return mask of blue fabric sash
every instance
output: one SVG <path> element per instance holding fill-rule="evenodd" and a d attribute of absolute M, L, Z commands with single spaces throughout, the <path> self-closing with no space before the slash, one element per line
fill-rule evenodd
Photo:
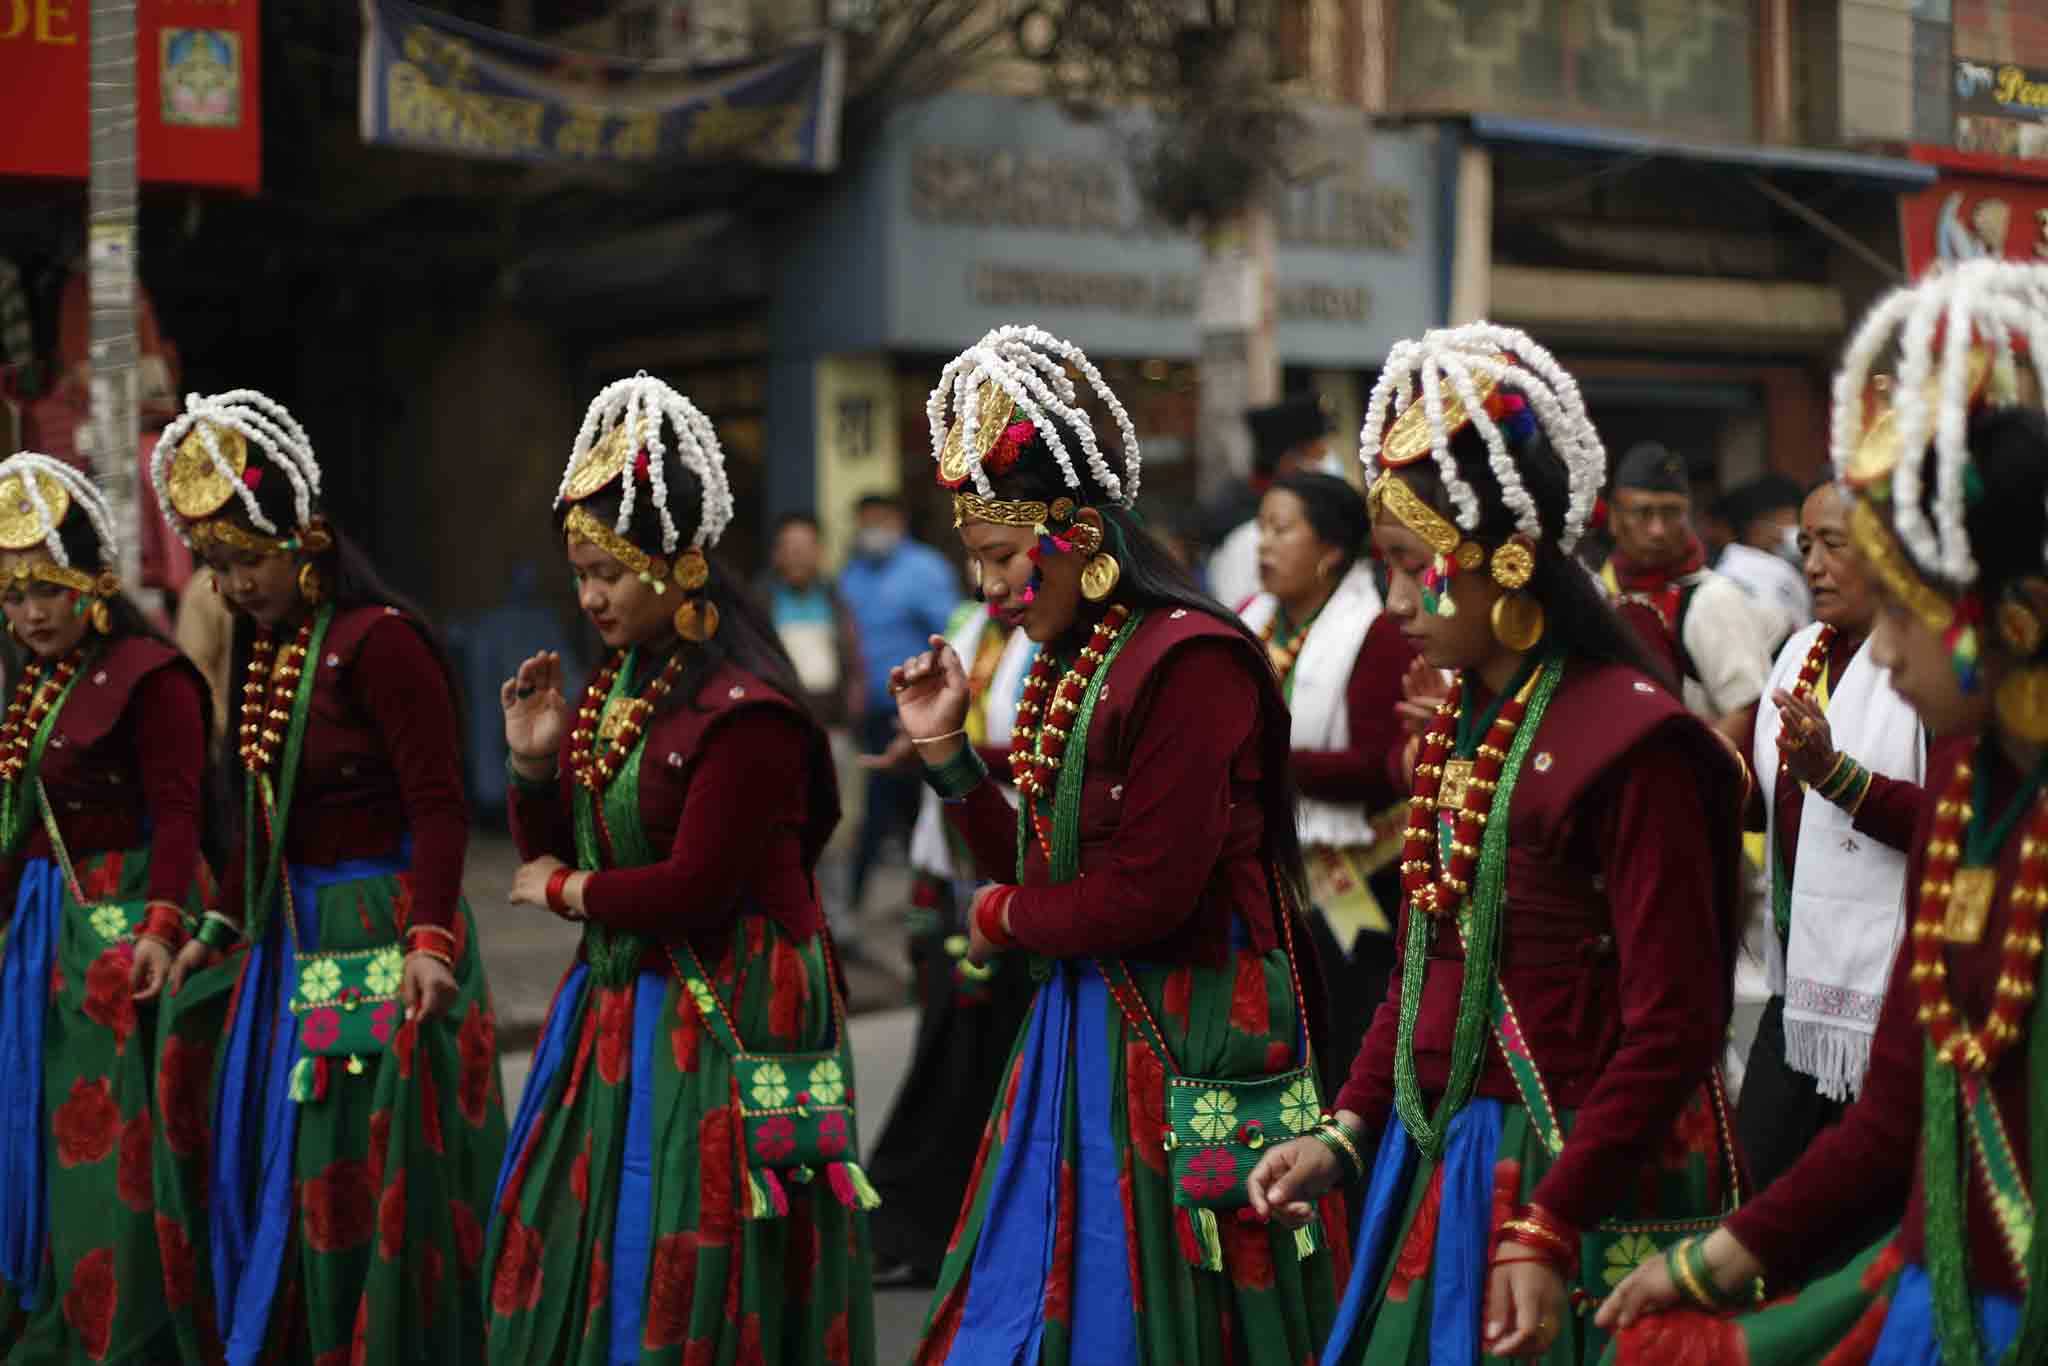
<path fill-rule="evenodd" d="M 1905 1267 L 1894 1289 L 1881 1334 L 1870 1361 L 1870 1366 L 1933 1366 L 1941 1360 L 1931 1301 L 1931 1284 L 1925 1268 L 1917 1263 Z M 1977 1295 L 1979 1337 L 1987 1363 L 2002 1360 L 2019 1333 L 2021 1306 L 2008 1297 L 1992 1294 Z"/>
<path fill-rule="evenodd" d="M 13 1290 L 24 1311 L 40 1308 L 47 1229 L 47 1192 L 44 1182 L 45 1137 L 43 1053 L 51 971 L 60 932 L 64 895 L 60 871 L 47 857 L 27 860 L 21 869 L 16 904 L 0 961 L 0 1075 L 9 1079 L 8 1101 L 0 1113 L 0 1278 Z"/>
<path fill-rule="evenodd" d="M 574 1044 L 574 1026 L 582 1005 L 589 971 L 586 962 L 576 959 L 557 991 L 535 1051 L 511 1130 L 486 1221 L 495 1227 L 507 1185 L 544 1115 L 555 1104 L 554 1081 Z"/>
<path fill-rule="evenodd" d="M 1478 1361 L 1486 1284 L 1485 1260 L 1492 1216 L 1493 1174 L 1500 1143 L 1504 1109 L 1499 1100 L 1477 1098 L 1454 1118 L 1447 1133 L 1443 1183 L 1431 1272 L 1431 1361 L 1462 1363 Z M 1416 1174 L 1418 1154 L 1397 1114 L 1390 1114 L 1374 1163 L 1358 1227 L 1351 1278 L 1321 1359 L 1322 1366 L 1342 1366 L 1359 1333 L 1369 1331 L 1386 1280 L 1388 1263 Z"/>
<path fill-rule="evenodd" d="M 273 917 L 269 932 L 248 951 L 220 1058 L 214 1117 L 216 1144 L 208 1209 L 217 1314 L 225 1336 L 229 1366 L 253 1366 L 263 1351 L 270 1313 L 297 1218 L 294 1179 L 298 1106 L 289 1098 L 289 1075 L 298 1055 L 298 1037 L 289 1007 L 296 967 L 285 928 Z M 287 865 L 299 952 L 320 948 L 317 895 L 325 887 L 397 874 L 410 866 L 410 837 L 397 855 L 316 866 Z"/>
<path fill-rule="evenodd" d="M 610 1358 L 614 1366 L 637 1366 L 640 1360 L 645 1296 L 650 1267 L 654 1204 L 652 1186 L 652 1121 L 654 1078 L 654 1041 L 660 1036 L 668 979 L 660 972 L 642 971 L 636 985 L 626 1138 L 617 1199 L 612 1251 Z"/>
<path fill-rule="evenodd" d="M 988 1200 L 952 1359 L 990 1366 L 1016 1366 L 1037 1361 L 1043 1340 L 1045 1292 L 1055 1250 L 1064 1109 L 1072 1096 L 1079 1140 L 1072 1284 L 1072 1341 L 1087 1344 L 1090 1359 L 1128 1362 L 1137 1358 L 1127 1242 L 1119 1182 L 1120 1160 L 1112 1136 L 1107 986 L 1091 964 L 1062 961 L 1038 992 L 1017 1065 L 1022 1073 L 1009 1119 L 1009 1135 Z"/>

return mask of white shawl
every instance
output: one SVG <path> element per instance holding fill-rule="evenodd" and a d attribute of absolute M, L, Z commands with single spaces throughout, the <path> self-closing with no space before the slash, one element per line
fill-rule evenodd
<path fill-rule="evenodd" d="M 1816 1078 L 1821 1094 L 1842 1102 L 1859 1094 L 1883 997 L 1904 932 L 1906 855 L 1856 830 L 1848 813 L 1810 789 L 1804 796 L 1792 888 L 1789 944 L 1782 947 L 1774 926 L 1765 936 L 1767 972 L 1772 994 L 1783 994 L 1787 1058 L 1793 1069 Z M 1924 784 L 1926 744 L 1916 713 L 1890 686 L 1888 671 L 1874 663 L 1861 648 L 1830 691 L 1827 716 L 1835 747 L 1875 774 Z M 1769 700 L 1777 690 L 1791 691 L 1822 626 L 1814 624 L 1793 635 L 1778 657 L 1757 715 L 1753 761 L 1769 821 L 1767 869 L 1777 867 L 1777 829 L 1773 796 L 1778 773 L 1779 710 Z"/>
<path fill-rule="evenodd" d="M 1368 563 L 1362 559 L 1349 570 L 1314 621 L 1294 666 L 1289 702 L 1291 714 L 1291 747 L 1296 750 L 1337 751 L 1350 748 L 1347 691 L 1366 634 L 1383 607 Z M 1303 798 L 1296 808 L 1300 840 L 1306 846 L 1361 847 L 1374 843 L 1369 814 L 1361 804 L 1339 804 Z M 1240 616 L 1254 632 L 1263 632 L 1278 612 L 1278 601 L 1269 593 L 1260 593 L 1244 606 Z"/>
<path fill-rule="evenodd" d="M 1013 631 L 988 686 L 983 705 L 986 732 L 984 744 L 995 747 L 1008 747 L 1012 736 L 1016 705 L 1037 650 L 1024 631 Z M 956 877 L 941 801 L 927 785 L 921 795 L 919 813 L 912 832 L 909 855 L 912 869 L 942 878 Z M 992 620 L 980 608 L 967 614 L 948 640 L 970 670 L 986 631 L 992 628 Z M 1015 803 L 1014 789 L 1008 786 L 1008 772 L 997 774 L 1001 791 Z"/>

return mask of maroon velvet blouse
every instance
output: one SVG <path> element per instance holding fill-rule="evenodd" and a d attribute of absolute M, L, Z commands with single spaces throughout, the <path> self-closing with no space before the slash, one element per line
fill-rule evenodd
<path fill-rule="evenodd" d="M 197 674 L 171 647 L 149 637 L 125 637 L 85 662 L 55 723 L 39 769 L 67 850 L 75 863 L 100 853 L 150 846 L 149 900 L 183 904 L 199 869 L 202 816 L 201 782 L 206 762 L 207 698 Z M 32 825 L 16 858 L 55 857 L 40 817 Z"/>
<path fill-rule="evenodd" d="M 1909 934 L 1898 955 L 1877 1026 L 1863 1090 L 1838 1123 L 1823 1131 L 1790 1170 L 1729 1218 L 1727 1229 L 1763 1263 L 1771 1279 L 1799 1280 L 1830 1247 L 1813 1230 L 1839 1227 L 1872 1211 L 1904 1210 L 1899 1243 L 1908 1263 L 1924 1262 L 1924 1159 L 1921 1147 L 1925 1034 L 1917 1022 L 1918 990 L 1910 975 L 1913 958 Z M 1999 890 L 1983 935 L 1977 944 L 1944 948 L 1950 1000 L 1964 1018 L 1980 1028 L 1993 1002 L 2023 840 L 2008 838 L 1999 862 Z M 1964 1172 L 1970 1276 L 1975 1289 L 2019 1297 L 2024 1293 L 2000 1235 L 1984 1182 L 1977 1170 Z M 1990 1077 L 2015 1160 L 2025 1177 L 2030 1154 L 2028 1044 L 2024 1037 L 2004 1053 Z M 1973 736 L 1937 742 L 1929 749 L 1929 791 L 1944 793 L 1956 764 L 1972 756 Z M 1911 847 L 1905 886 L 1919 888 L 1935 804 L 1929 800 Z M 2001 756 L 1992 772 L 1993 810 L 2002 810 L 2020 786 L 2018 774 Z"/>
<path fill-rule="evenodd" d="M 640 820 L 657 862 L 627 868 L 608 865 L 592 873 L 582 889 L 586 912 L 593 921 L 656 939 L 727 930 L 746 912 L 764 914 L 799 940 L 813 936 L 823 922 L 812 874 L 817 850 L 837 820 L 836 800 L 826 812 L 815 809 L 830 786 L 818 782 L 818 764 L 826 763 L 823 733 L 785 697 L 753 675 L 728 664 L 707 677 L 693 701 L 659 716 L 648 726 L 639 777 Z M 549 855 L 577 865 L 566 736 L 558 776 L 544 785 L 515 783 L 510 808 L 513 833 L 523 859 Z"/>
<path fill-rule="evenodd" d="M 1722 1049 L 1730 1006 L 1742 776 L 1732 753 L 1663 689 L 1625 667 L 1572 665 L 1541 722 L 1511 798 L 1506 891 L 1496 969 L 1555 1105 L 1578 1112 L 1563 1151 L 1530 1198 L 1573 1226 L 1588 1227 L 1607 1215 L 1630 1174 L 1652 1159 L 1685 1104 L 1707 1078 Z M 1454 934 L 1441 930 L 1432 937 L 1413 1045 L 1421 1088 L 1431 1106 L 1447 1084 L 1465 958 Z M 1402 977 L 1400 963 L 1336 1102 L 1377 1132 L 1391 1112 Z M 1476 1095 L 1519 1103 L 1513 1077 L 1489 1033 Z M 1410 911 L 1404 906 L 1395 943 L 1403 945 Z"/>

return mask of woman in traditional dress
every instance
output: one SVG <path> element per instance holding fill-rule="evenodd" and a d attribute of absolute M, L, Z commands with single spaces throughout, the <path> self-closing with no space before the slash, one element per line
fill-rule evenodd
<path fill-rule="evenodd" d="M 979 1138 L 1037 986 L 1021 961 L 978 963 L 969 958 L 967 910 L 975 883 L 972 854 L 944 816 L 938 794 L 926 789 L 911 836 L 911 955 L 921 1013 L 910 1066 L 880 1135 L 869 1170 L 884 1203 L 871 1217 L 878 1285 L 933 1285 L 973 1171 Z M 987 764 L 1005 767 L 1017 703 L 1038 647 L 1027 634 L 998 619 L 977 596 L 950 621 L 946 639 L 966 666 L 970 697 L 965 730 Z M 915 747 L 903 739 L 904 761 L 918 767 Z"/>
<path fill-rule="evenodd" d="M 608 386 L 592 403 L 573 447 L 555 510 L 582 607 L 612 652 L 571 716 L 554 655 L 532 657 L 502 689 L 514 787 L 511 816 L 523 858 L 511 899 L 583 924 L 583 944 L 556 994 L 513 1129 L 486 1245 L 491 1360 L 504 1363 L 765 1362 L 784 1366 L 873 1361 L 865 1214 L 873 1193 L 860 1169 L 844 1011 L 812 872 L 840 813 L 826 736 L 804 708 L 796 676 L 769 623 L 730 571 L 707 556 L 733 515 L 721 450 L 711 425 L 683 395 L 645 375 Z"/>
<path fill-rule="evenodd" d="M 1849 540 L 1848 500 L 1831 480 L 1810 492 L 1802 505 L 1799 542 L 1817 621 L 1790 638 L 1773 669 L 1752 750 L 1768 840 L 1772 916 L 1765 944 L 1765 969 L 1771 991 L 1744 1073 L 1737 1128 L 1754 1190 L 1765 1188 L 1791 1165 L 1824 1127 L 1836 1121 L 1862 1084 L 1870 1044 L 1904 924 L 1905 854 L 1923 803 L 1926 741 L 1920 721 L 1864 647 L 1876 619 L 1877 595 Z M 1848 1244 L 1853 1253 L 1883 1230 L 1872 1227 Z"/>
<path fill-rule="evenodd" d="M 1836 467 L 1852 490 L 1849 534 L 1882 596 L 1869 651 L 1927 726 L 1929 791 L 1905 873 L 1912 921 L 1896 959 L 1859 1098 L 1775 1184 L 1713 1231 L 1641 1266 L 1600 1309 L 1601 1322 L 1616 1326 L 1619 1361 L 1774 1366 L 2031 1363 L 2048 1360 L 2048 1241 L 2033 1185 L 2048 1166 L 2048 1030 L 2040 989 L 2043 911 L 2048 908 L 2048 611 L 2048 418 L 2041 410 L 2038 372 L 2014 354 L 2023 339 L 2034 366 L 2048 353 L 2048 269 L 1985 261 L 1936 275 L 1879 303 L 1853 338 L 1837 381 L 1832 434 Z M 1797 1282 L 1832 1246 L 1814 1234 L 1881 1210 L 1904 1211 L 1898 1234 L 1785 1302 L 1733 1319 L 1714 1312 Z M 1866 426 L 1865 380 L 1895 335 L 1899 349 L 1892 407 Z"/>
<path fill-rule="evenodd" d="M 1347 481 L 1326 474 L 1300 473 L 1281 477 L 1263 497 L 1259 515 L 1259 574 L 1265 589 L 1240 610 L 1246 625 L 1259 634 L 1290 706 L 1292 732 L 1291 772 L 1302 797 L 1298 819 L 1320 957 L 1330 984 L 1332 1038 L 1343 1043 L 1321 1060 L 1328 1094 L 1341 1086 L 1353 1041 L 1362 1038 L 1385 991 L 1393 954 L 1391 914 L 1398 904 L 1398 862 L 1408 783 L 1402 760 L 1406 737 L 1399 709 L 1406 673 L 1417 656 L 1396 619 L 1385 614 L 1366 552 L 1371 528 L 1363 497 Z"/>
<path fill-rule="evenodd" d="M 24 452 L 0 463 L 0 599 L 9 641 L 7 671 L 15 683 L 0 734 L 0 871 L 12 908 L 0 970 L 0 1073 L 8 1078 L 0 1110 L 0 1360 L 12 1362 L 100 1361 L 145 1366 L 176 1358 L 172 1314 L 189 1306 L 160 1267 L 151 1183 L 152 1073 L 158 999 L 210 886 L 201 850 L 207 729 L 204 682 L 120 591 L 113 521 L 101 492 L 69 465 Z"/>
<path fill-rule="evenodd" d="M 962 659 L 943 641 L 891 673 L 902 719 L 989 886 L 969 911 L 975 960 L 1027 952 L 1042 984 L 992 1114 L 917 1360 L 924 1362 L 1300 1363 L 1326 1334 L 1345 1255 L 1342 1204 L 1334 1197 L 1303 1237 L 1241 1218 L 1242 1179 L 1265 1140 L 1314 1125 L 1320 1108 L 1306 1041 L 1293 897 L 1300 878 L 1284 704 L 1254 636 L 1191 583 L 1134 521 L 1139 449 L 1126 413 L 1083 353 L 1033 327 L 997 328 L 946 367 L 928 405 L 940 475 L 991 608 L 1042 646 L 1019 705 L 1009 762 L 1024 804 L 1015 811 L 963 733 L 970 692 Z M 1119 450 L 1106 450 L 1065 367 L 1072 365 L 1116 424 Z M 1184 1092 L 1194 1106 L 1184 1152 L 1169 1150 L 1169 1091 Z"/>
<path fill-rule="evenodd" d="M 1526 335 L 1479 323 L 1396 346 L 1371 400 L 1364 435 L 1376 543 L 1391 572 L 1387 607 L 1430 664 L 1459 674 L 1423 741 L 1404 853 L 1400 969 L 1336 1101 L 1336 1123 L 1268 1154 L 1251 1180 L 1255 1208 L 1295 1223 L 1345 1174 L 1369 1175 L 1352 1281 L 1324 1362 L 1474 1364 L 1484 1356 L 1536 1357 L 1559 1364 L 1597 1358 L 1601 1338 L 1569 1313 L 1571 1291 L 1605 1289 L 1605 1276 L 1649 1244 L 1660 1224 L 1716 1210 L 1734 1165 L 1714 1073 L 1729 1010 L 1743 778 L 1736 756 L 1653 678 L 1638 641 L 1570 556 L 1604 475 L 1603 451 L 1570 377 Z M 1419 382 L 1423 393 L 1388 427 L 1396 395 Z"/>
<path fill-rule="evenodd" d="M 505 1139 L 492 1008 L 461 880 L 468 832 L 453 686 L 444 654 L 419 615 L 381 585 L 366 559 L 320 509 L 321 470 L 304 429 L 281 405 L 251 390 L 194 398 L 158 444 L 151 470 L 166 521 L 207 563 L 234 613 L 232 691 L 240 709 L 236 774 L 243 828 L 226 876 L 225 918 L 211 918 L 180 955 L 161 1047 L 157 1178 L 165 1263 L 196 1299 L 188 1359 L 262 1360 L 479 1362 L 481 1222 Z"/>

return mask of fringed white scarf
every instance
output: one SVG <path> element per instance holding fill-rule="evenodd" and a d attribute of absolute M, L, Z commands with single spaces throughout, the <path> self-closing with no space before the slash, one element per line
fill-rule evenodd
<path fill-rule="evenodd" d="M 1295 662 L 1289 702 L 1292 717 L 1291 746 L 1295 750 L 1334 751 L 1350 748 L 1347 694 L 1353 670 L 1367 633 L 1383 606 L 1368 563 L 1362 560 L 1352 566 L 1315 619 Z M 1369 813 L 1363 806 L 1302 799 L 1297 808 L 1300 841 L 1307 846 L 1364 847 L 1375 841 Z M 1261 593 L 1248 602 L 1240 615 L 1253 632 L 1263 632 L 1278 613 L 1278 602 L 1270 593 Z"/>
<path fill-rule="evenodd" d="M 1792 885 L 1789 944 L 1781 945 L 1774 923 L 1766 938 L 1766 966 L 1771 992 L 1785 997 L 1784 1019 L 1788 1062 L 1794 1070 L 1815 1078 L 1822 1095 L 1843 1102 L 1859 1094 L 1882 1001 L 1904 932 L 1906 855 L 1854 829 L 1851 815 L 1810 789 L 1804 796 Z M 1827 716 L 1834 746 L 1874 773 L 1918 784 L 1925 782 L 1926 742 L 1916 714 L 1890 685 L 1888 671 L 1873 662 L 1863 647 L 1830 690 Z M 1756 718 L 1754 761 L 1769 822 L 1767 868 L 1778 867 L 1776 818 L 1773 795 L 1778 776 L 1779 712 L 1769 699 L 1778 689 L 1790 692 L 1821 628 L 1817 623 L 1793 635 L 1779 654 Z"/>

